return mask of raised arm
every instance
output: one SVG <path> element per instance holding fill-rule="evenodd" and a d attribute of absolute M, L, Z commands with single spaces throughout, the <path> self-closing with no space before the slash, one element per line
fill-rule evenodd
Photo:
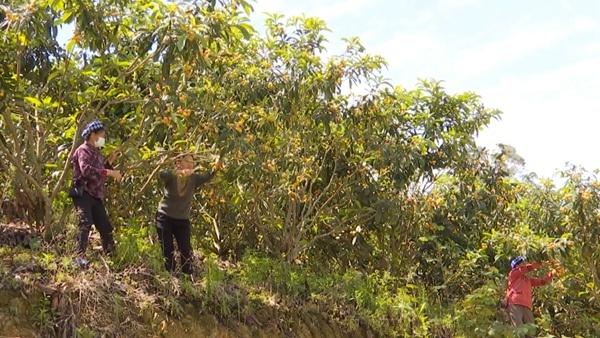
<path fill-rule="evenodd" d="M 214 164 L 211 172 L 203 174 L 194 174 L 196 182 L 196 188 L 197 188 L 208 182 L 213 179 L 217 172 L 223 169 L 223 162 L 219 157 L 216 162 Z"/>
<path fill-rule="evenodd" d="M 515 277 L 515 278 L 519 278 L 523 276 L 529 272 L 539 269 L 542 265 L 542 264 L 538 262 L 535 262 L 527 264 L 522 264 L 515 268 L 512 273 Z"/>
<path fill-rule="evenodd" d="M 551 272 L 550 272 L 543 278 L 531 278 L 531 285 L 534 287 L 538 287 L 543 286 L 548 284 L 552 281 L 552 277 L 553 277 Z"/>
<path fill-rule="evenodd" d="M 217 172 L 213 170 L 211 172 L 203 174 L 194 174 L 196 184 L 196 188 L 197 188 L 208 182 L 213 179 L 216 173 Z"/>

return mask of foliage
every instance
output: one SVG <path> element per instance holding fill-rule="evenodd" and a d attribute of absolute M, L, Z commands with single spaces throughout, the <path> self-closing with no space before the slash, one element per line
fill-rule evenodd
<path fill-rule="evenodd" d="M 42 332 L 51 332 L 54 325 L 54 320 L 50 300 L 46 297 L 42 297 L 39 302 L 35 306 L 35 312 L 33 320 L 35 324 L 40 330 Z"/>

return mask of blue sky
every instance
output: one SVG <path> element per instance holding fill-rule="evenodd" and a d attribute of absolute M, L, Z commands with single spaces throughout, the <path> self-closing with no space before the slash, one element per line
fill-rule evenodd
<path fill-rule="evenodd" d="M 325 20 L 331 31 L 328 35 L 328 54 L 339 54 L 343 49 L 342 37 L 358 36 L 369 52 L 384 56 L 390 66 L 385 73 L 391 82 L 408 88 L 413 87 L 419 78 L 442 80 L 449 92 L 473 91 L 481 95 L 486 105 L 503 110 L 502 120 L 493 122 L 478 138 L 479 144 L 490 148 L 501 142 L 514 146 L 526 162 L 526 171 L 534 171 L 542 176 L 551 177 L 568 162 L 592 169 L 600 168 L 600 156 L 596 155 L 598 128 L 600 121 L 600 1 L 594 0 L 375 0 L 259 0 L 254 3 L 253 24 L 261 31 L 266 12 L 277 12 L 289 16 L 299 15 L 316 16 Z M 64 29 L 61 35 L 66 42 L 69 29 Z"/>
<path fill-rule="evenodd" d="M 568 162 L 591 169 L 600 168 L 600 158 L 597 154 L 600 105 L 600 1 L 592 0 L 395 0 L 329 0 L 259 0 L 254 6 L 253 22 L 262 22 L 265 12 L 279 12 L 287 16 L 304 14 L 324 18 L 332 32 L 328 33 L 330 54 L 340 53 L 343 47 L 341 37 L 358 36 L 369 52 L 384 56 L 390 65 L 386 73 L 394 84 L 413 88 L 418 78 L 431 78 L 444 81 L 444 85 L 450 92 L 473 91 L 481 95 L 486 105 L 503 110 L 502 119 L 494 122 L 477 139 L 482 146 L 493 147 L 498 143 L 512 144 L 526 161 L 526 169 L 550 178 Z"/>

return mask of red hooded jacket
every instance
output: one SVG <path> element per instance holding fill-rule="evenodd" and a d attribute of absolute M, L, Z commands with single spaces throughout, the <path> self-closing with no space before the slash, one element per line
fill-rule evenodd
<path fill-rule="evenodd" d="M 510 271 L 508 278 L 508 287 L 506 293 L 506 301 L 508 305 L 512 304 L 524 306 L 532 310 L 532 287 L 537 287 L 545 285 L 552 281 L 552 274 L 548 273 L 543 279 L 531 278 L 527 275 L 528 272 L 533 271 L 541 267 L 542 263 L 531 263 L 529 264 L 521 264 Z"/>

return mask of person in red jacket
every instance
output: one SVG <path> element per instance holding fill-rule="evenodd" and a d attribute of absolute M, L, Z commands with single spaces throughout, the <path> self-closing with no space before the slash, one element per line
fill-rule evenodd
<path fill-rule="evenodd" d="M 518 326 L 523 324 L 534 323 L 534 319 L 532 309 L 532 288 L 542 286 L 548 284 L 552 281 L 552 273 L 550 272 L 543 278 L 533 278 L 527 275 L 530 272 L 539 269 L 544 264 L 536 262 L 525 264 L 526 257 L 518 256 L 511 261 L 511 270 L 508 277 L 508 286 L 505 298 L 505 303 L 507 307 L 511 322 L 513 326 Z"/>

